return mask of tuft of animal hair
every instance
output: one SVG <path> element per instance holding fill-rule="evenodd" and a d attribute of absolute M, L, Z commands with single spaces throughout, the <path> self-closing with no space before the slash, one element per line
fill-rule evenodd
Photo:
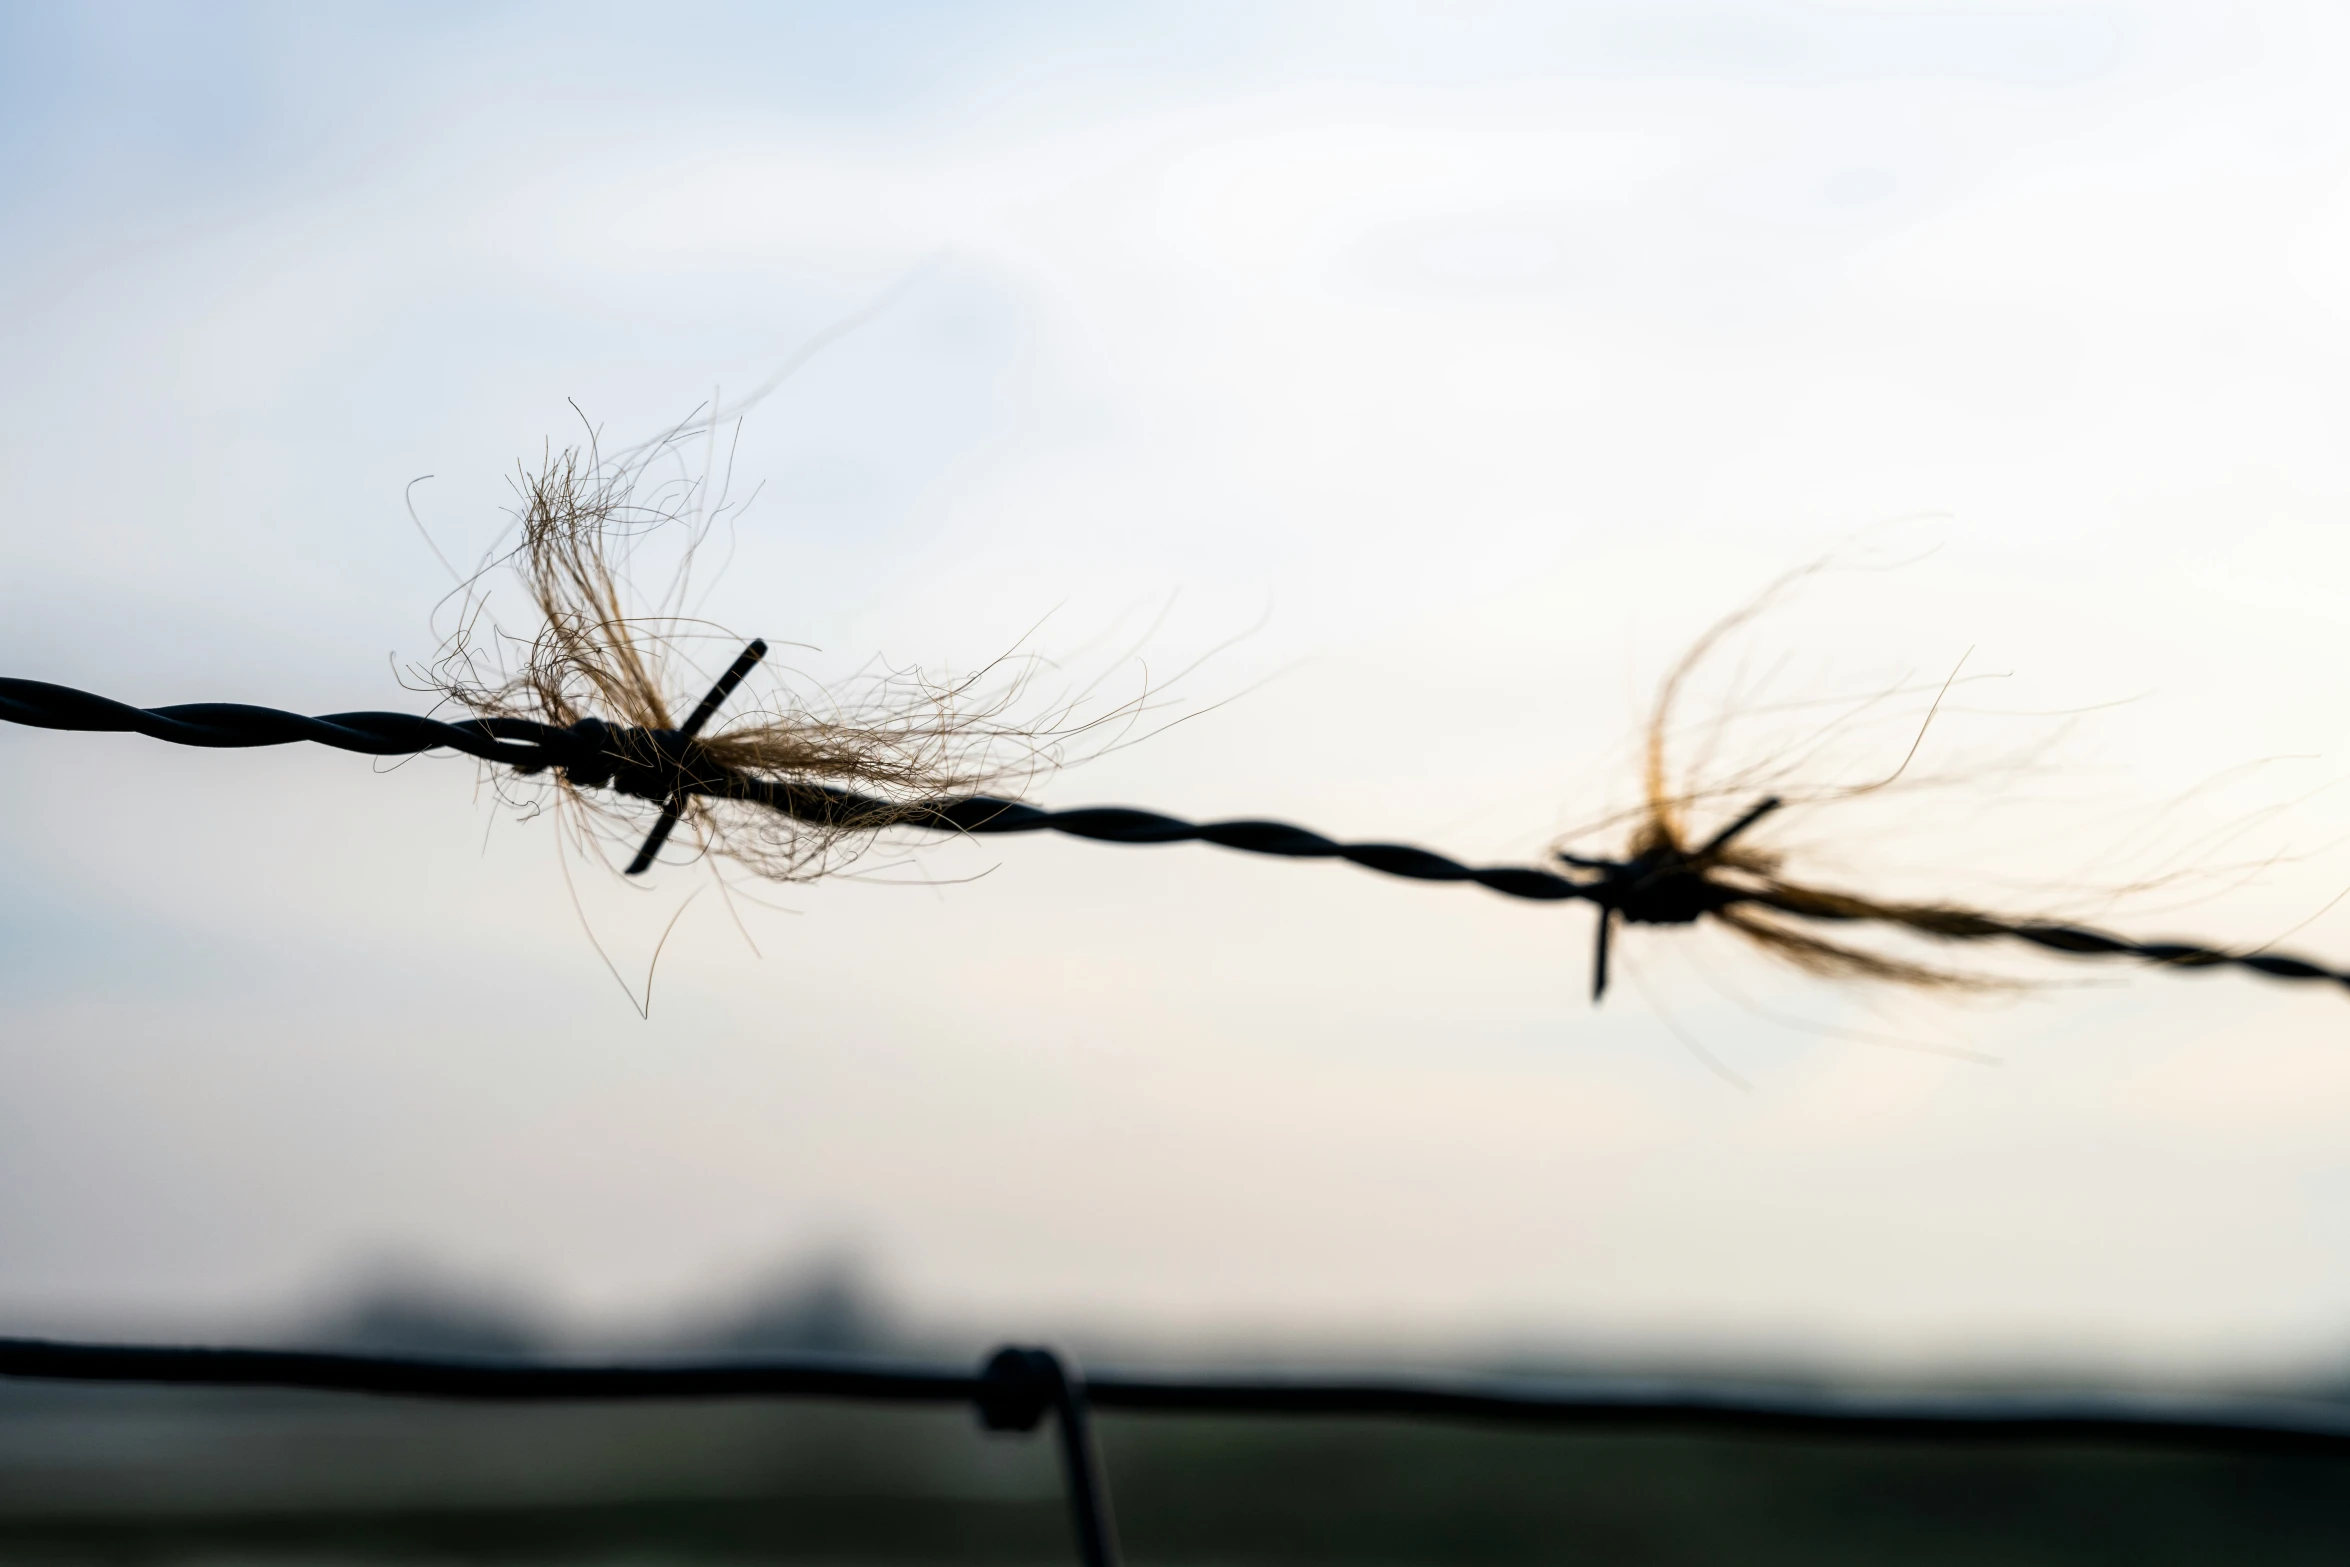
<path fill-rule="evenodd" d="M 1716 918 L 1761 950 L 1808 973 L 1832 979 L 1867 980 L 1929 990 L 1989 990 L 2014 988 L 2014 981 L 1921 962 L 1830 939 L 1792 925 L 1783 916 L 1877 923 L 1932 936 L 1968 938 L 2008 934 L 2008 925 L 1992 916 L 1958 908 L 1885 902 L 1808 885 L 1781 875 L 1782 856 L 1742 839 L 1714 849 L 1699 862 L 1705 874 L 1748 892 L 1751 900 L 1719 909 Z M 1693 860 L 1699 848 L 1688 828 L 1690 805 L 1706 791 L 1691 783 L 1677 783 L 1669 758 L 1677 706 L 1689 679 L 1728 636 L 1754 619 L 1793 586 L 1826 567 L 1815 562 L 1788 574 L 1708 629 L 1680 658 L 1661 684 L 1644 736 L 1642 781 L 1646 815 L 1633 836 L 1632 851 Z M 1897 774 L 1837 792 L 1849 796 L 1890 787 Z"/>
<path fill-rule="evenodd" d="M 728 505 L 710 472 L 651 487 L 653 462 L 677 455 L 675 439 L 618 459 L 603 458 L 592 439 L 584 446 L 549 451 L 536 470 L 516 470 L 516 543 L 460 587 L 458 623 L 419 682 L 479 719 L 524 719 L 566 728 L 592 718 L 625 730 L 668 731 L 709 681 L 690 656 L 699 643 L 737 650 L 742 640 L 683 612 L 693 552 Z M 772 678 L 750 687 L 697 740 L 710 762 L 753 778 L 846 786 L 862 804 L 812 821 L 726 800 L 692 797 L 678 801 L 683 826 L 704 853 L 735 862 L 764 879 L 805 882 L 844 868 L 881 831 L 907 818 L 921 802 L 983 791 L 1010 796 L 1062 762 L 1061 742 L 1106 720 L 1077 721 L 1071 702 L 1021 720 L 1034 661 L 1008 655 L 968 676 L 937 679 L 915 669 L 886 668 L 808 697 Z M 577 788 L 558 773 L 548 778 L 585 838 L 600 845 L 643 830 L 642 812 L 598 790 Z M 520 635 L 488 624 L 488 579 L 501 565 L 517 576 L 536 614 L 536 628 Z M 639 551 L 658 537 L 680 547 L 669 585 L 649 613 L 630 608 Z"/>
<path fill-rule="evenodd" d="M 1821 560 L 1789 573 L 1701 635 L 1662 680 L 1641 737 L 1640 805 L 1611 821 L 1626 832 L 1622 860 L 1597 862 L 1555 847 L 1557 859 L 1588 868 L 1658 866 L 1644 885 L 1675 877 L 1704 882 L 1706 913 L 1757 950 L 1805 973 L 1833 980 L 1873 982 L 1925 991 L 1988 993 L 2027 988 L 2027 980 L 1930 961 L 1820 934 L 1812 925 L 1869 927 L 1937 942 L 2014 938 L 2059 951 L 2110 950 L 2072 946 L 2050 916 L 2002 913 L 1950 903 L 1878 898 L 1813 884 L 1785 873 L 1785 855 L 1757 844 L 1743 827 L 1781 805 L 1821 804 L 1879 792 L 1904 781 L 1950 685 L 1945 681 L 1899 765 L 1881 777 L 1801 794 L 1786 787 L 1793 768 L 1777 758 L 1726 781 L 1710 781 L 1677 767 L 1673 753 L 1681 703 L 1690 679 L 1731 634 L 1752 621 L 1795 585 L 1832 564 Z M 1769 798 L 1724 837 L 1708 838 L 1693 829 L 1692 816 L 1723 801 L 1742 807 L 1765 793 Z M 2203 966 L 2226 958 L 2212 949 L 2179 948 L 2164 960 L 2175 966 Z M 1608 910 L 1604 904 L 1596 990 L 1604 987 Z"/>

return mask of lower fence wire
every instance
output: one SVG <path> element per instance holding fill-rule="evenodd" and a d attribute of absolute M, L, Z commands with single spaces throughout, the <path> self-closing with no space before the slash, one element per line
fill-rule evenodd
<path fill-rule="evenodd" d="M 1533 1383 L 1295 1377 L 1209 1378 L 1076 1373 L 1049 1349 L 1008 1345 L 974 1371 L 828 1358 L 602 1363 L 407 1357 L 305 1351 L 121 1345 L 0 1337 L 0 1378 L 279 1389 L 480 1402 L 599 1402 L 790 1399 L 969 1405 L 989 1431 L 1034 1432 L 1049 1414 L 1056 1429 L 1075 1544 L 1084 1567 L 1113 1567 L 1118 1555 L 1106 1478 L 1090 1430 L 1089 1410 L 1498 1422 L 1605 1431 L 1650 1430 L 1939 1445 L 2050 1443 L 2350 1460 L 2350 1408 L 2336 1404 L 2173 1399 L 1859 1396 L 1749 1388 L 1622 1384 L 1570 1387 Z"/>

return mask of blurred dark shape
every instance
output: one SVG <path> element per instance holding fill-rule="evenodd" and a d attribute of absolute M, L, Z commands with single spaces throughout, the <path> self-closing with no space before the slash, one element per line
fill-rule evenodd
<path fill-rule="evenodd" d="M 678 1338 L 683 1346 L 702 1352 L 726 1355 L 865 1355 L 907 1352 L 912 1341 L 894 1310 L 853 1254 L 832 1253 L 794 1267 L 753 1291 L 735 1307 L 688 1325 Z"/>
<path fill-rule="evenodd" d="M 385 1265 L 372 1270 L 298 1335 L 304 1341 L 321 1348 L 389 1355 L 447 1355 L 492 1358 L 526 1357 L 546 1352 L 555 1336 L 544 1316 L 520 1296 L 491 1285 L 405 1265 Z"/>

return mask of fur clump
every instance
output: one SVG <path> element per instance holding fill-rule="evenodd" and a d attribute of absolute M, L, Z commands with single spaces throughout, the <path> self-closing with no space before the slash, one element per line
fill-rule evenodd
<path fill-rule="evenodd" d="M 1698 878 L 1719 895 L 1710 899 L 1710 916 L 1765 954 L 1818 977 L 1944 992 L 1996 992 L 2024 988 L 2020 979 L 1926 961 L 1898 952 L 1821 934 L 1816 926 L 1868 927 L 1939 942 L 2016 938 L 2061 951 L 2081 951 L 2048 916 L 2017 916 L 1943 902 L 1876 898 L 1826 887 L 1785 874 L 1785 854 L 1759 844 L 1744 826 L 1786 805 L 1796 807 L 1846 801 L 1901 786 L 1961 782 L 1963 778 L 1924 778 L 1912 771 L 1922 745 L 1958 675 L 1930 688 L 1933 697 L 1900 759 L 1890 770 L 1856 783 L 1804 790 L 1798 780 L 1836 722 L 1728 779 L 1704 777 L 1725 720 L 1716 720 L 1694 766 L 1677 766 L 1673 742 L 1684 733 L 1680 707 L 1692 677 L 1734 632 L 1747 625 L 1798 582 L 1828 568 L 1824 561 L 1793 572 L 1704 633 L 1662 681 L 1642 735 L 1640 805 L 1588 830 L 1625 832 L 1622 861 L 1592 861 L 1555 845 L 1557 858 L 1574 865 L 1643 864 L 1668 866 L 1670 875 Z M 1739 825 L 1711 839 L 1692 825 L 1697 813 L 1748 808 L 1761 795 L 1769 798 Z M 2181 950 L 2173 962 L 2200 966 L 2217 956 L 2211 949 Z M 1879 693 L 1857 705 L 1871 708 L 1888 693 Z"/>
<path fill-rule="evenodd" d="M 652 461 L 677 454 L 674 437 L 623 459 L 604 459 L 593 443 L 552 453 L 514 478 L 519 541 L 484 565 L 452 597 L 459 621 L 418 683 L 479 719 L 521 719 L 566 728 L 592 718 L 620 728 L 671 730 L 710 679 L 692 655 L 696 648 L 722 649 L 721 666 L 742 640 L 684 612 L 693 553 L 728 507 L 708 471 L 659 488 L 647 484 Z M 759 779 L 838 786 L 865 803 L 809 821 L 726 800 L 687 799 L 680 823 L 701 853 L 733 861 L 763 879 L 805 882 L 841 869 L 921 802 L 980 792 L 1014 795 L 1062 762 L 1062 744 L 1107 719 L 1078 722 L 1072 702 L 1036 715 L 1028 698 L 1036 660 L 1009 655 L 966 677 L 941 679 L 910 668 L 872 670 L 845 686 L 802 693 L 772 676 L 744 688 L 698 740 L 709 761 Z M 642 834 L 643 812 L 602 791 L 576 788 L 558 774 L 548 780 L 582 837 L 598 846 Z M 517 635 L 489 618 L 489 586 L 500 567 L 512 570 L 536 613 L 536 629 Z M 656 541 L 674 552 L 668 588 L 649 612 L 632 609 L 626 595 Z"/>

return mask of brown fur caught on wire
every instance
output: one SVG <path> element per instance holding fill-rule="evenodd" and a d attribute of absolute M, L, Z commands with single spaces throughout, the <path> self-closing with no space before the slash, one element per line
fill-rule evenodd
<path fill-rule="evenodd" d="M 623 749 L 682 733 L 701 784 L 677 790 L 627 870 L 646 870 L 675 825 L 685 825 L 699 849 L 774 880 L 810 880 L 841 868 L 888 829 L 1024 831 L 1008 813 L 1095 837 L 1070 819 L 1119 813 L 1041 813 L 1015 803 L 1017 786 L 1058 765 L 1058 742 L 1107 721 L 1078 722 L 1068 704 L 1027 726 L 1006 717 L 1022 688 L 1021 671 L 995 668 L 949 683 L 898 670 L 820 714 L 789 698 L 697 732 L 765 650 L 755 643 L 683 723 L 663 681 L 686 639 L 716 634 L 680 614 L 685 565 L 655 614 L 631 612 L 622 578 L 633 548 L 651 533 L 683 523 L 682 508 L 639 500 L 646 459 L 605 462 L 591 448 L 560 453 L 518 481 L 520 541 L 510 555 L 541 624 L 520 647 L 520 666 L 491 681 L 478 677 L 474 609 L 446 645 L 430 683 L 480 719 L 524 719 L 564 730 L 601 720 Z M 1766 954 L 1820 977 L 1950 992 L 2012 988 L 2016 981 L 1878 950 L 1813 927 L 1872 927 L 1939 942 L 2008 938 L 2071 956 L 2129 956 L 2171 967 L 2239 966 L 2276 977 L 2341 979 L 2333 970 L 2295 958 L 2172 942 L 2144 943 L 2073 925 L 1943 903 L 1882 899 L 1816 885 L 1785 874 L 1782 856 L 1758 846 L 1747 833 L 1786 802 L 1772 792 L 1708 838 L 1695 834 L 1692 809 L 1728 792 L 1677 781 L 1669 754 L 1677 704 L 1691 675 L 1731 634 L 1816 565 L 1793 573 L 1700 637 L 1663 681 L 1645 733 L 1641 800 L 1621 859 L 1556 852 L 1570 875 L 1503 873 L 1486 884 L 1527 896 L 1582 899 L 1598 907 L 1592 994 L 1605 994 L 1615 923 L 1686 924 L 1710 918 Z M 1289 828 L 1297 843 L 1224 832 L 1274 824 L 1177 824 L 1184 832 L 1123 842 L 1195 837 L 1261 852 L 1314 855 L 1331 852 L 1404 875 L 1432 874 L 1379 861 L 1384 846 L 1341 846 Z M 600 787 L 610 779 L 553 769 L 557 785 L 585 822 L 635 830 Z M 1917 742 L 1890 776 L 1809 797 L 1807 804 L 1871 793 L 1900 777 L 1916 754 Z M 645 755 L 646 772 L 682 766 L 681 758 Z M 658 799 L 661 790 L 621 785 L 624 791 Z"/>
<path fill-rule="evenodd" d="M 1784 856 L 1754 845 L 1747 832 L 1791 801 L 1771 792 L 1705 839 L 1695 836 L 1691 806 L 1730 791 L 1677 780 L 1669 757 L 1678 701 L 1692 674 L 1730 633 L 1750 620 L 1791 584 L 1824 568 L 1824 562 L 1795 571 L 1699 637 L 1663 681 L 1642 738 L 1642 806 L 1633 814 L 1625 857 L 1605 860 L 1555 848 L 1558 861 L 1587 875 L 1579 882 L 1598 909 L 1593 966 L 1593 1000 L 1606 991 L 1614 923 L 1691 924 L 1709 917 L 1767 955 L 1817 976 L 1927 990 L 1982 992 L 2017 988 L 2017 980 L 1929 963 L 1821 934 L 1807 924 L 1875 928 L 1936 941 L 2014 940 L 2073 957 L 2130 957 L 2173 968 L 2240 967 L 2275 978 L 2328 980 L 2350 987 L 2350 976 L 2314 962 L 2261 950 L 2234 951 L 2191 942 L 2145 942 L 2050 919 L 2003 914 L 1949 903 L 1882 899 L 1819 886 L 1783 874 Z M 1906 773 L 1925 735 L 1922 724 L 1900 764 L 1883 777 L 1816 795 L 1802 803 L 1849 798 L 1888 788 Z M 1925 720 L 1930 724 L 1950 686 L 1945 682 Z"/>
<path fill-rule="evenodd" d="M 614 462 L 594 448 L 562 450 L 517 478 L 519 541 L 503 559 L 523 584 L 539 621 L 535 633 L 482 635 L 484 570 L 463 586 L 460 623 L 420 682 L 481 720 L 522 720 L 564 730 L 599 721 L 648 770 L 665 765 L 647 738 L 681 733 L 691 741 L 694 765 L 719 776 L 809 783 L 830 790 L 828 810 L 791 813 L 760 809 L 717 792 L 679 791 L 629 871 L 644 871 L 675 825 L 684 825 L 701 851 L 777 881 L 807 881 L 842 869 L 882 830 L 919 816 L 926 801 L 1018 786 L 1059 765 L 1068 739 L 1144 711 L 1143 698 L 1079 720 L 1076 700 L 1018 720 L 1035 662 L 1011 656 L 953 680 L 895 668 L 819 694 L 819 707 L 776 682 L 758 704 L 702 729 L 767 649 L 756 642 L 691 716 L 682 719 L 668 685 L 691 643 L 725 636 L 682 612 L 693 549 L 727 502 L 702 492 L 712 474 L 682 482 L 685 495 L 641 496 L 651 461 L 671 453 L 670 440 Z M 678 528 L 692 529 L 664 600 L 650 614 L 631 609 L 622 581 L 637 545 Z M 546 771 L 587 839 L 633 830 L 617 801 L 569 768 Z"/>
<path fill-rule="evenodd" d="M 1642 769 L 1643 804 L 1620 860 L 1558 853 L 1573 875 L 1555 890 L 1598 905 L 1593 996 L 1604 994 L 1615 922 L 1688 923 L 1710 917 L 1762 952 L 1819 976 L 1950 992 L 2002 988 L 2014 982 L 1880 950 L 1814 928 L 1869 926 L 1936 941 L 2016 940 L 2075 956 L 2133 956 L 2176 967 L 2231 963 L 2285 978 L 2334 977 L 2298 959 L 2179 943 L 2140 943 L 2086 928 L 1942 903 L 1882 899 L 1816 885 L 1785 874 L 1782 857 L 1756 845 L 1747 831 L 1783 803 L 1771 794 L 1708 839 L 1693 833 L 1691 808 L 1724 792 L 1676 781 L 1669 752 L 1677 704 L 1690 677 L 1724 639 L 1817 565 L 1796 572 L 1705 633 L 1665 678 L 1647 726 Z M 1002 693 L 972 707 L 976 682 L 936 685 L 898 679 L 879 700 L 821 717 L 800 709 L 751 713 L 698 740 L 697 760 L 728 776 L 838 786 L 812 809 L 743 809 L 726 798 L 680 792 L 629 869 L 646 869 L 673 824 L 682 819 L 704 849 L 787 881 L 822 875 L 885 828 L 940 825 L 940 802 L 961 803 L 1047 765 L 1036 731 L 1007 725 Z M 481 718 L 522 717 L 565 728 L 591 716 L 638 734 L 680 729 L 660 669 L 681 627 L 674 617 L 632 617 L 614 563 L 641 532 L 675 520 L 672 513 L 633 499 L 642 464 L 606 465 L 567 451 L 520 484 L 522 541 L 512 556 L 542 622 L 518 670 L 496 686 L 445 678 L 442 688 Z M 757 644 L 684 725 L 689 738 L 763 648 Z M 1889 786 L 1914 760 L 1923 727 L 1891 775 L 1814 798 L 1847 798 Z M 565 784 L 571 797 L 594 810 L 594 792 Z"/>

